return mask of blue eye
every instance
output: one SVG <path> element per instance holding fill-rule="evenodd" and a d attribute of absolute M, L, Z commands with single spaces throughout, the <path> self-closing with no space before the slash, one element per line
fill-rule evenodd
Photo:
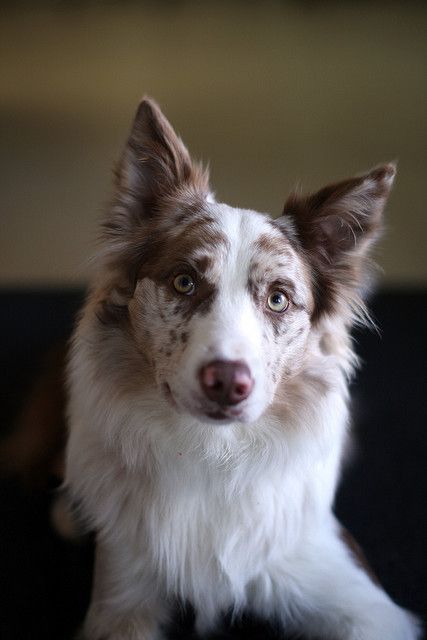
<path fill-rule="evenodd" d="M 279 291 L 273 291 L 269 296 L 267 300 L 267 304 L 270 310 L 278 313 L 283 312 L 288 308 L 289 304 L 289 300 L 283 292 Z"/>
<path fill-rule="evenodd" d="M 188 274 L 179 274 L 174 278 L 173 285 L 175 289 L 178 293 L 189 295 L 194 291 L 195 285 L 192 277 Z"/>

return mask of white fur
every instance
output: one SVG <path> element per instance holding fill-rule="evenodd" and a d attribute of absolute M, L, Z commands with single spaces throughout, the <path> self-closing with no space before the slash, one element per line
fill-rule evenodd
<path fill-rule="evenodd" d="M 101 341 L 92 302 L 88 303 L 74 338 L 70 368 L 70 428 L 66 483 L 97 535 L 97 563 L 94 593 L 83 636 L 91 640 L 153 640 L 162 638 L 162 626 L 176 597 L 194 604 L 198 631 L 211 630 L 222 612 L 238 614 L 248 608 L 261 615 L 279 620 L 284 626 L 336 640 L 414 640 L 420 636 L 416 622 L 371 581 L 340 540 L 339 527 L 331 511 L 348 424 L 347 381 L 355 363 L 344 321 L 332 316 L 311 330 L 307 311 L 294 312 L 293 327 L 303 328 L 292 349 L 280 343 L 276 365 L 280 370 L 288 364 L 291 370 L 287 396 L 277 398 L 267 361 L 274 341 L 262 313 L 255 307 L 247 289 L 247 276 L 255 241 L 261 233 L 274 233 L 261 215 L 209 203 L 229 242 L 228 249 L 215 252 L 219 270 L 218 295 L 208 314 L 188 321 L 189 341 L 155 376 L 148 360 L 120 330 L 109 331 Z M 203 417 L 196 371 L 211 359 L 245 359 L 255 380 L 255 388 L 236 422 L 214 424 Z M 309 306 L 313 303 L 302 263 L 290 248 L 287 275 L 297 283 L 297 295 Z M 140 300 L 153 303 L 156 293 L 152 282 L 141 282 L 132 303 L 139 308 Z M 167 380 L 176 406 L 165 400 L 160 381 Z M 139 323 L 156 321 L 148 315 L 136 320 L 135 331 L 142 335 Z"/>

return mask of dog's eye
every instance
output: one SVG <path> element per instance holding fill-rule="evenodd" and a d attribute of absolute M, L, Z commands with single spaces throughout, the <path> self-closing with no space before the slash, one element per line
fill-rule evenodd
<path fill-rule="evenodd" d="M 269 296 L 267 300 L 267 304 L 269 308 L 273 311 L 278 312 L 284 312 L 288 308 L 289 304 L 289 300 L 283 292 L 279 291 L 273 291 Z"/>
<path fill-rule="evenodd" d="M 179 274 L 174 278 L 173 285 L 176 291 L 182 294 L 188 295 L 194 292 L 195 286 L 193 279 L 189 274 Z"/>

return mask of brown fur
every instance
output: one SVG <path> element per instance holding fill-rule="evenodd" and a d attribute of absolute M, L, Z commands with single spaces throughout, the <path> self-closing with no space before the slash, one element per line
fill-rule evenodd
<path fill-rule="evenodd" d="M 390 187 L 390 182 L 395 173 L 395 165 L 389 164 L 375 169 L 365 175 L 330 185 L 311 195 L 305 197 L 293 192 L 284 205 L 283 218 L 278 220 L 279 226 L 285 224 L 284 230 L 288 231 L 290 219 L 296 231 L 297 244 L 305 251 L 311 268 L 316 304 L 313 316 L 314 322 L 325 313 L 332 313 L 339 307 L 343 289 L 350 292 L 361 286 L 366 269 L 366 249 L 378 236 L 382 229 L 381 216 Z"/>
<path fill-rule="evenodd" d="M 378 578 L 374 572 L 367 559 L 361 547 L 347 529 L 341 526 L 340 536 L 344 543 L 345 543 L 351 554 L 355 559 L 359 565 L 367 574 L 375 584 L 380 585 Z"/>

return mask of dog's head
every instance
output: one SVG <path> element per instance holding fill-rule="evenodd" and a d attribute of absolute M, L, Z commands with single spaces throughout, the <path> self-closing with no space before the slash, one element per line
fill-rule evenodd
<path fill-rule="evenodd" d="M 216 423 L 255 421 L 273 401 L 278 386 L 296 374 L 305 360 L 310 336 L 326 318 L 339 315 L 349 326 L 357 309 L 358 293 L 365 283 L 364 275 L 367 251 L 380 230 L 382 211 L 396 170 L 393 165 L 384 165 L 367 174 L 329 186 L 308 197 L 292 195 L 286 203 L 282 216 L 275 220 L 250 210 L 236 209 L 216 202 L 210 191 L 207 174 L 191 160 L 187 150 L 155 103 L 145 98 L 140 105 L 127 144 L 117 170 L 115 199 L 104 227 L 104 284 L 98 295 L 98 320 L 118 331 L 124 331 L 138 353 L 152 368 L 159 389 L 176 409 Z"/>

